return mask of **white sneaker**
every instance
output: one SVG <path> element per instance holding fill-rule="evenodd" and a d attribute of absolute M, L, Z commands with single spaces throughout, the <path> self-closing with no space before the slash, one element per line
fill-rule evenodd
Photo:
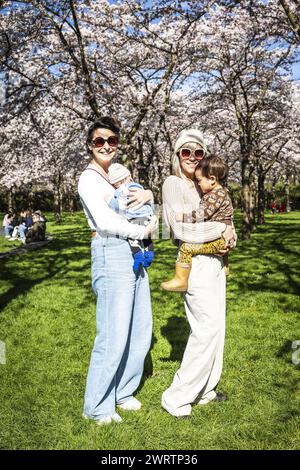
<path fill-rule="evenodd" d="M 105 416 L 94 420 L 96 424 L 100 426 L 110 424 L 111 424 L 113 420 L 114 422 L 118 423 L 122 422 L 122 418 L 116 413 L 115 413 L 111 416 Z M 82 415 L 84 419 L 88 419 L 90 418 L 86 415 L 84 414 Z"/>
<path fill-rule="evenodd" d="M 117 423 L 121 423 L 122 422 L 122 418 L 121 417 L 118 413 L 114 413 L 111 417 L 113 421 Z"/>
<path fill-rule="evenodd" d="M 135 411 L 139 410 L 142 406 L 141 402 L 134 397 L 132 397 L 132 398 L 123 403 L 118 405 L 122 410 L 131 411 Z"/>
<path fill-rule="evenodd" d="M 98 426 L 107 425 L 111 423 L 112 421 L 112 417 L 110 416 L 106 416 L 101 418 L 100 418 L 96 420 L 95 421 L 95 422 Z"/>

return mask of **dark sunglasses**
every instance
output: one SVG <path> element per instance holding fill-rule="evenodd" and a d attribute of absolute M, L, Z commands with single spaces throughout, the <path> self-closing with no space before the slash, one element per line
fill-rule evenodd
<path fill-rule="evenodd" d="M 195 159 L 202 159 L 204 156 L 204 150 L 202 149 L 191 150 L 187 148 L 181 148 L 179 152 L 181 158 L 186 159 L 190 158 L 192 154 L 193 156 L 194 154 Z"/>
<path fill-rule="evenodd" d="M 92 142 L 94 147 L 97 148 L 102 148 L 105 144 L 106 141 L 110 147 L 117 147 L 118 145 L 119 140 L 118 137 L 114 136 L 111 136 L 107 139 L 102 138 L 104 137 L 99 137 L 95 138 Z"/>

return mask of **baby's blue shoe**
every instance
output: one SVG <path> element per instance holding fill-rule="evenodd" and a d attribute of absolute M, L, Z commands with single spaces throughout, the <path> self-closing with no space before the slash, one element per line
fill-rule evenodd
<path fill-rule="evenodd" d="M 152 251 L 145 251 L 144 254 L 144 261 L 143 266 L 147 268 L 148 267 L 151 265 L 154 258 L 154 252 Z"/>
<path fill-rule="evenodd" d="M 144 255 L 142 251 L 138 251 L 133 257 L 134 258 L 133 269 L 136 274 L 139 270 L 140 266 L 143 266 L 144 262 Z"/>

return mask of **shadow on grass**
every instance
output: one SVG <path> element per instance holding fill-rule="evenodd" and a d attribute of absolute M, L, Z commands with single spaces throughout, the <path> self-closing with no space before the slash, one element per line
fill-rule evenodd
<path fill-rule="evenodd" d="M 279 220 L 270 220 L 260 227 L 254 233 L 250 241 L 239 241 L 237 247 L 230 255 L 230 262 L 237 275 L 234 280 L 236 290 L 242 293 L 251 290 L 256 291 L 300 295 L 300 290 L 299 269 L 300 223 L 289 217 L 282 219 L 282 225 Z M 290 219 L 294 223 L 289 223 Z"/>
<path fill-rule="evenodd" d="M 141 381 L 136 391 L 136 393 L 143 389 L 144 386 L 147 379 L 153 375 L 153 370 L 154 370 L 153 366 L 152 351 L 154 347 L 157 342 L 157 340 L 154 334 L 152 334 L 152 337 L 150 349 L 145 359 L 144 364 L 143 374 L 141 380 Z"/>
<path fill-rule="evenodd" d="M 239 240 L 237 248 L 230 253 L 230 265 L 234 274 L 228 281 L 228 288 L 242 295 L 254 295 L 255 292 L 279 294 L 276 298 L 284 312 L 289 313 L 296 310 L 296 306 L 300 291 L 299 267 L 300 239 L 300 221 L 293 216 L 274 219 L 268 217 L 265 224 L 257 229 L 250 240 L 244 241 Z M 168 241 L 156 241 L 156 257 L 161 268 L 153 274 L 152 278 L 157 289 L 152 290 L 152 300 L 159 302 L 163 306 L 169 302 L 171 295 L 161 291 L 158 286 L 162 280 L 166 280 L 172 274 L 177 253 L 177 248 Z M 162 358 L 163 361 L 181 361 L 189 332 L 189 327 L 185 318 L 173 315 L 165 326 L 161 328 L 162 335 L 166 337 L 172 348 L 169 358 Z M 289 343 L 283 346 L 282 354 L 290 353 L 291 344 Z M 183 299 L 178 296 L 178 309 L 183 311 Z"/>
<path fill-rule="evenodd" d="M 169 317 L 166 325 L 161 328 L 161 332 L 163 336 L 167 339 L 171 346 L 171 350 L 169 358 L 160 358 L 161 361 L 181 361 L 186 345 L 190 330 L 188 322 L 185 318 L 174 316 Z"/>
<path fill-rule="evenodd" d="M 87 268 L 90 262 L 89 244 L 86 230 L 77 230 L 75 234 L 73 229 L 67 229 L 61 231 L 55 238 L 52 243 L 36 251 L 23 253 L 19 255 L 3 259 L 1 270 L 1 277 L 12 285 L 0 297 L 0 306 L 2 310 L 14 299 L 29 292 L 32 287 L 45 281 L 58 277 L 63 282 L 67 278 L 82 284 L 82 270 Z M 70 267 L 72 267 L 72 271 L 70 275 Z"/>

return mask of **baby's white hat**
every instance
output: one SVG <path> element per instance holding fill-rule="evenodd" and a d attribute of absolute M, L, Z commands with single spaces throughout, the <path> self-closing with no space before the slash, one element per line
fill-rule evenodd
<path fill-rule="evenodd" d="M 204 140 L 202 132 L 198 129 L 194 128 L 189 128 L 191 129 L 185 129 L 178 134 L 174 147 L 174 152 L 177 153 L 181 147 L 189 142 L 194 142 L 200 145 L 203 149 L 206 154 L 207 149 Z"/>
<path fill-rule="evenodd" d="M 109 180 L 111 184 L 114 184 L 124 179 L 129 176 L 130 176 L 130 171 L 123 165 L 118 163 L 114 163 L 109 166 L 108 173 Z"/>

